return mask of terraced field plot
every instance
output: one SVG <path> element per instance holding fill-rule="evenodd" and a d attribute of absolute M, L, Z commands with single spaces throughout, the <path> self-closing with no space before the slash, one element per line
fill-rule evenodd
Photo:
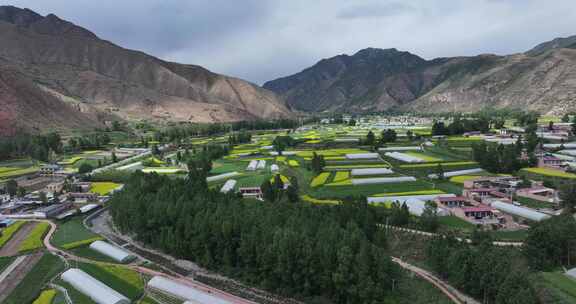
<path fill-rule="evenodd" d="M 52 244 L 61 248 L 66 249 L 70 249 L 87 245 L 93 241 L 102 239 L 103 238 L 87 229 L 83 226 L 81 217 L 75 217 L 63 222 L 58 222 L 58 227 L 56 231 L 51 240 Z"/>

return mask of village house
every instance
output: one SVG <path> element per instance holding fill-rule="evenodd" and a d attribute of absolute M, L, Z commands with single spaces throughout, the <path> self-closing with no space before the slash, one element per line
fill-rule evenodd
<path fill-rule="evenodd" d="M 444 197 L 440 196 L 435 199 L 435 203 L 440 207 L 451 209 L 449 208 L 459 208 L 472 205 L 471 204 L 467 197 L 462 196 L 450 197 Z"/>
<path fill-rule="evenodd" d="M 260 187 L 242 187 L 238 189 L 240 190 L 239 191 L 244 198 L 251 198 L 262 199 L 263 197 L 262 191 Z"/>
<path fill-rule="evenodd" d="M 466 221 L 476 225 L 484 225 L 497 224 L 500 222 L 491 208 L 483 205 L 466 207 L 459 208 L 455 208 L 452 212 L 452 214 Z"/>

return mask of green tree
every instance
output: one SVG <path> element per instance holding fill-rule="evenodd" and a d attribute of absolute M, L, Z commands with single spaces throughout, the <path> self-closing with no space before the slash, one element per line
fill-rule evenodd
<path fill-rule="evenodd" d="M 427 201 L 424 209 L 422 214 L 420 218 L 420 222 L 421 228 L 425 231 L 432 232 L 436 232 L 439 226 L 438 215 L 438 207 L 436 203 L 432 201 Z"/>
<path fill-rule="evenodd" d="M 45 204 L 48 203 L 48 199 L 46 193 L 42 191 L 40 192 L 39 193 L 39 200 L 43 203 Z"/>
<path fill-rule="evenodd" d="M 576 206 L 576 183 L 570 183 L 562 186 L 560 190 L 559 195 L 561 205 L 564 209 L 564 213 L 570 214 L 574 213 Z"/>
<path fill-rule="evenodd" d="M 113 163 L 116 163 L 118 160 L 116 155 L 114 151 L 111 153 L 111 159 Z"/>
<path fill-rule="evenodd" d="M 6 184 L 5 189 L 6 187 L 6 192 L 12 197 L 16 196 L 18 188 L 18 184 L 15 179 L 11 179 L 7 181 Z"/>
<path fill-rule="evenodd" d="M 365 143 L 365 144 L 369 146 L 374 146 L 375 142 L 375 136 L 373 132 L 371 131 L 370 130 L 366 136 Z"/>
<path fill-rule="evenodd" d="M 81 174 L 89 173 L 90 172 L 94 169 L 92 165 L 86 162 L 84 162 L 79 166 L 78 171 L 78 173 Z"/>
<path fill-rule="evenodd" d="M 20 187 L 20 185 L 17 189 L 17 197 L 22 198 L 26 195 L 26 189 L 24 187 Z"/>
<path fill-rule="evenodd" d="M 438 163 L 437 168 L 436 166 L 436 171 L 435 173 L 438 179 L 440 180 L 444 180 L 445 178 L 445 172 L 443 167 L 441 163 Z"/>

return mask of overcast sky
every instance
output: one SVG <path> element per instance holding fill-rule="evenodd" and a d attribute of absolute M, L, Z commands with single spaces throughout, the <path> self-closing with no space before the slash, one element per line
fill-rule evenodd
<path fill-rule="evenodd" d="M 238 77 L 260 84 L 266 81 L 298 72 L 322 59 L 340 54 L 352 54 L 365 47 L 392 48 L 409 51 L 428 59 L 432 58 L 486 53 L 507 54 L 525 51 L 539 43 L 557 37 L 576 34 L 576 8 L 573 0 L 324 0 L 20 0 L 6 1 L 0 0 L 0 4 L 7 4 L 29 8 L 43 15 L 51 13 L 89 29 L 102 38 L 128 48 L 138 49 L 163 59 L 201 65 L 213 71 Z"/>

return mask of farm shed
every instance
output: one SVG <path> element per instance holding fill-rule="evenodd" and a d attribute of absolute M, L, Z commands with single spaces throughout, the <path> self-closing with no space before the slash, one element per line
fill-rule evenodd
<path fill-rule="evenodd" d="M 265 169 L 266 167 L 266 160 L 261 160 L 258 162 L 257 169 L 261 170 L 259 169 Z"/>
<path fill-rule="evenodd" d="M 452 177 L 456 176 L 473 174 L 483 172 L 483 169 L 479 168 L 473 168 L 475 169 L 471 169 L 452 171 L 446 172 L 444 173 L 444 177 Z M 438 178 L 437 174 L 431 174 L 427 176 L 434 179 Z"/>
<path fill-rule="evenodd" d="M 491 204 L 492 207 L 501 211 L 527 219 L 538 222 L 547 219 L 551 216 L 540 212 L 539 212 L 532 209 L 518 206 L 512 204 L 499 201 L 493 201 Z"/>
<path fill-rule="evenodd" d="M 226 182 L 222 187 L 220 190 L 221 193 L 227 193 L 234 189 L 234 188 L 236 185 L 237 181 L 233 179 L 231 179 L 227 181 Z"/>
<path fill-rule="evenodd" d="M 423 149 L 419 146 L 398 146 L 396 147 L 389 147 L 379 148 L 378 150 L 383 152 L 398 151 L 420 151 Z"/>
<path fill-rule="evenodd" d="M 375 159 L 379 158 L 379 154 L 377 153 L 353 153 L 351 154 L 346 154 L 345 158 L 346 157 L 349 160 L 360 160 L 371 159 Z"/>
<path fill-rule="evenodd" d="M 387 152 L 384 154 L 388 157 L 401 161 L 409 163 L 420 163 L 425 162 L 424 159 L 406 154 L 405 153 L 395 152 Z"/>
<path fill-rule="evenodd" d="M 395 173 L 390 169 L 386 168 L 362 168 L 360 169 L 352 169 L 351 171 L 351 175 L 354 176 L 361 176 L 378 175 L 382 175 Z"/>
<path fill-rule="evenodd" d="M 410 199 L 416 199 L 424 201 L 433 200 L 440 197 L 456 197 L 456 195 L 452 194 L 433 194 L 429 195 L 417 195 L 399 196 L 377 197 L 368 197 L 367 200 L 370 203 L 378 203 L 393 202 L 397 201 L 401 203 L 402 203 Z"/>
<path fill-rule="evenodd" d="M 124 263 L 128 262 L 136 258 L 129 253 L 115 246 L 103 241 L 95 241 L 90 244 L 90 248 L 119 262 Z"/>
<path fill-rule="evenodd" d="M 251 160 L 246 168 L 246 171 L 255 171 L 259 163 L 259 161 L 257 160 Z"/>
<path fill-rule="evenodd" d="M 566 272 L 566 276 L 567 275 L 575 279 L 576 279 L 576 268 L 574 268 L 569 270 Z"/>
<path fill-rule="evenodd" d="M 352 179 L 352 184 L 355 185 L 379 184 L 396 183 L 409 182 L 413 182 L 418 180 L 414 177 L 408 176 L 404 176 L 403 177 L 399 177 L 377 178 L 370 178 L 356 179 Z"/>
<path fill-rule="evenodd" d="M 232 302 L 222 299 L 192 287 L 161 276 L 154 276 L 148 283 L 148 287 L 168 294 L 175 297 L 186 301 L 186 303 L 203 304 L 231 304 Z"/>
<path fill-rule="evenodd" d="M 234 172 L 224 173 L 219 175 L 211 176 L 206 178 L 207 182 L 211 182 L 225 179 L 233 177 L 238 175 L 241 174 L 235 171 Z"/>
<path fill-rule="evenodd" d="M 79 208 L 79 209 L 82 214 L 86 213 L 95 209 L 101 206 L 102 205 L 94 204 L 88 204 L 86 205 Z"/>
<path fill-rule="evenodd" d="M 121 294 L 79 269 L 72 268 L 64 272 L 61 276 L 62 280 L 70 284 L 76 289 L 90 298 L 95 302 L 99 304 L 130 304 L 130 300 Z"/>

